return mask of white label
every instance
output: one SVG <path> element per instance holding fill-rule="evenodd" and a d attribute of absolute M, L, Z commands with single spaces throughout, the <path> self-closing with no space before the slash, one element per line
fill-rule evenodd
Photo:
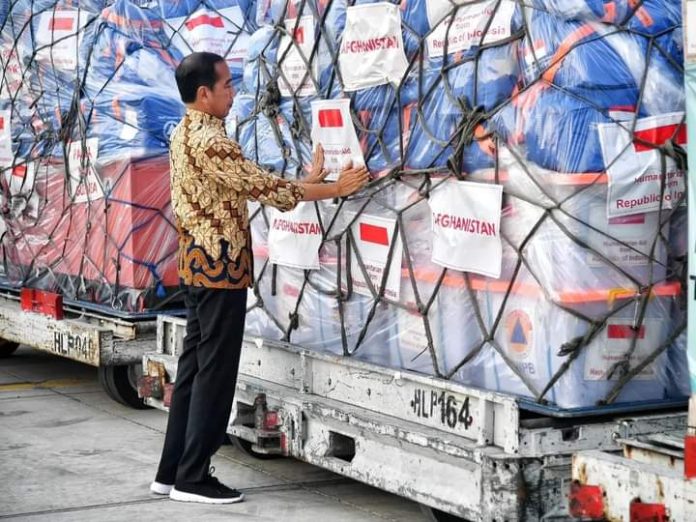
<path fill-rule="evenodd" d="M 596 340 L 586 347 L 587 353 L 584 376 L 585 380 L 590 381 L 609 380 L 609 373 L 616 363 L 620 362 L 630 350 L 633 337 L 637 336 L 635 348 L 628 365 L 633 368 L 651 354 L 660 344 L 661 321 L 656 319 L 644 319 L 643 324 L 637 331 L 633 329 L 631 320 L 611 319 L 602 333 Z M 654 364 L 650 364 L 632 379 L 637 380 L 647 380 L 656 378 Z M 615 371 L 610 380 L 616 380 L 621 376 L 619 371 Z"/>
<path fill-rule="evenodd" d="M 635 119 L 636 115 L 634 107 L 615 107 L 608 110 L 608 116 L 612 119 L 617 122 L 631 122 Z"/>
<path fill-rule="evenodd" d="M 124 122 L 121 129 L 120 138 L 125 141 L 129 141 L 133 139 L 137 136 L 139 130 L 138 127 L 138 115 L 136 111 L 132 109 L 126 109 L 124 113 L 125 115 Z"/>
<path fill-rule="evenodd" d="M 500 277 L 502 265 L 502 243 L 500 235 L 500 223 L 502 211 L 502 186 L 469 182 L 446 182 L 437 187 L 431 194 L 429 202 L 432 214 L 433 243 L 432 262 L 456 270 L 476 273 L 495 278 Z"/>
<path fill-rule="evenodd" d="M 85 141 L 71 142 L 68 146 L 68 168 L 70 196 L 74 203 L 83 203 L 103 198 L 104 196 L 100 180 L 96 171 L 96 163 L 98 152 L 98 138 L 90 138 Z"/>
<path fill-rule="evenodd" d="M 37 42 L 37 60 L 63 71 L 72 72 L 78 66 L 79 50 L 82 40 L 83 29 L 88 20 L 88 13 L 84 11 L 69 11 L 51 10 L 41 14 L 39 20 L 39 29 L 36 34 Z"/>
<path fill-rule="evenodd" d="M 655 212 L 607 218 L 602 204 L 591 205 L 589 216 L 589 225 L 608 234 L 610 238 L 600 234 L 593 234 L 601 244 L 594 244 L 595 249 L 615 265 L 623 267 L 648 265 L 650 261 L 650 253 L 652 240 L 659 229 L 659 213 Z M 594 267 L 607 266 L 596 253 L 589 252 L 587 258 L 588 265 Z M 617 241 L 622 242 L 630 246 L 618 245 Z"/>
<path fill-rule="evenodd" d="M 684 32 L 686 56 L 688 61 L 692 61 L 696 60 L 696 1 L 692 0 L 687 0 L 684 5 L 685 9 L 685 14 L 683 32 Z"/>
<path fill-rule="evenodd" d="M 601 124 L 598 129 L 604 162 L 606 166 L 609 180 L 608 190 L 607 213 L 608 217 L 630 215 L 659 210 L 661 201 L 664 209 L 671 209 L 676 201 L 685 193 L 685 172 L 677 169 L 676 162 L 670 158 L 665 157 L 665 167 L 666 177 L 664 194 L 661 193 L 663 174 L 660 152 L 648 144 L 661 145 L 670 138 L 680 145 L 686 145 L 686 126 L 684 122 L 684 113 L 680 112 L 638 119 L 633 139 L 629 130 L 617 123 Z"/>
<path fill-rule="evenodd" d="M 319 269 L 319 251 L 322 240 L 322 233 L 320 224 L 314 204 L 309 202 L 301 202 L 294 210 L 287 212 L 281 212 L 275 209 L 270 209 L 270 227 L 268 236 L 269 258 L 272 263 L 302 269 Z"/>
<path fill-rule="evenodd" d="M 12 165 L 13 161 L 11 127 L 11 110 L 0 110 L 0 169 L 8 167 Z"/>
<path fill-rule="evenodd" d="M 361 214 L 352 226 L 352 231 L 357 247 L 357 252 L 353 252 L 351 258 L 351 267 L 354 289 L 356 293 L 368 296 L 373 296 L 365 279 L 357 257 L 359 255 L 373 287 L 378 293 L 385 273 L 391 243 L 395 240 L 395 243 L 384 292 L 385 297 L 398 301 L 400 293 L 402 253 L 402 246 L 401 239 L 393 235 L 396 223 L 396 219 Z"/>
<path fill-rule="evenodd" d="M 311 54 L 314 43 L 314 21 L 312 15 L 302 17 L 298 20 L 294 19 L 286 20 L 285 25 L 288 34 L 281 38 L 277 55 L 282 73 L 279 79 L 279 88 L 282 96 L 291 96 L 295 95 L 301 97 L 315 95 L 316 91 L 312 77 L 308 70 L 306 63 L 310 63 Z M 316 57 L 313 62 L 313 72 L 316 72 Z"/>
<path fill-rule="evenodd" d="M 455 5 L 462 5 L 467 0 L 456 0 L 452 1 L 448 0 L 426 0 L 426 11 L 430 27 L 432 28 L 437 25 L 453 11 Z M 490 2 L 486 2 L 487 6 Z"/>
<path fill-rule="evenodd" d="M 4 74 L 1 75 L 0 96 L 3 100 L 13 100 L 22 86 L 22 68 L 16 48 L 13 48 L 12 44 L 6 44 L 0 49 L 1 57 L 0 65 Z"/>
<path fill-rule="evenodd" d="M 397 5 L 386 3 L 371 4 L 347 7 L 346 24 L 341 43 L 338 61 L 346 92 L 392 83 L 396 85 L 400 82 L 408 66 L 402 39 L 400 10 Z"/>
<path fill-rule="evenodd" d="M 508 0 L 502 0 L 493 20 L 488 24 L 494 12 L 497 1 L 492 1 L 459 7 L 452 21 L 452 16 L 445 17 L 430 34 L 427 38 L 428 52 L 430 57 L 443 57 L 446 41 L 448 54 L 467 50 L 473 46 L 481 44 L 491 44 L 509 37 L 511 33 L 511 23 L 515 8 L 515 3 Z M 435 16 L 443 11 L 438 5 Z M 452 10 L 452 4 L 446 0 L 447 7 Z"/>
<path fill-rule="evenodd" d="M 347 164 L 352 161 L 354 166 L 364 165 L 364 158 L 351 117 L 349 99 L 338 99 L 336 100 L 320 100 L 312 102 L 312 124 L 311 137 L 314 144 L 321 144 L 324 150 L 325 158 L 325 167 L 331 174 L 327 179 L 336 179 L 338 172 Z"/>
<path fill-rule="evenodd" d="M 244 24 L 244 16 L 239 6 L 233 6 L 216 11 L 203 8 L 199 9 L 189 16 L 168 19 L 164 25 L 165 32 L 171 39 L 171 44 L 179 50 L 185 56 L 193 52 L 207 51 L 223 56 L 228 62 L 233 61 L 241 62 L 245 58 L 248 48 L 249 34 L 243 30 Z"/>

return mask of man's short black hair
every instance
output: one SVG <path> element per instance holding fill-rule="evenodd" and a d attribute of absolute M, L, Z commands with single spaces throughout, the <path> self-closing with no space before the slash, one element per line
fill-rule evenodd
<path fill-rule="evenodd" d="M 196 99 L 198 87 L 205 86 L 212 89 L 218 78 L 215 69 L 215 65 L 220 62 L 225 62 L 224 58 L 214 53 L 206 52 L 194 52 L 183 59 L 175 71 L 175 76 L 178 88 L 181 98 L 184 103 L 193 103 Z"/>

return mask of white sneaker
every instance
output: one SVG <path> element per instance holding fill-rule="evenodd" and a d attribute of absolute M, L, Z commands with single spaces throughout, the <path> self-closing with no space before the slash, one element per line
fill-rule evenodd
<path fill-rule="evenodd" d="M 150 486 L 150 491 L 155 494 L 160 495 L 169 495 L 172 489 L 173 489 L 173 485 L 168 484 L 164 484 L 156 481 L 153 481 Z"/>
<path fill-rule="evenodd" d="M 179 486 L 172 488 L 169 497 L 173 500 L 183 502 L 192 502 L 208 504 L 232 504 L 244 501 L 244 495 L 240 492 L 223 485 L 213 477 L 209 477 L 206 481 L 202 483 Z"/>

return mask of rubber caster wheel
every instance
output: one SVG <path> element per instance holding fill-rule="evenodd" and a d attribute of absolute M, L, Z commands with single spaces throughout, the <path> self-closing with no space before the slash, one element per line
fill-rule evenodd
<path fill-rule="evenodd" d="M 421 510 L 424 515 L 426 520 L 430 522 L 469 522 L 468 519 L 462 518 L 430 507 L 422 504 L 420 506 Z"/>
<path fill-rule="evenodd" d="M 272 460 L 284 457 L 282 455 L 272 454 L 265 454 L 256 452 L 252 449 L 253 443 L 235 436 L 228 434 L 229 439 L 233 446 L 245 454 L 259 460 Z"/>
<path fill-rule="evenodd" d="M 141 372 L 142 364 L 133 364 L 131 365 L 107 366 L 100 366 L 98 369 L 99 379 L 100 383 L 110 398 L 123 405 L 136 409 L 145 409 L 149 408 L 142 398 L 138 397 L 137 388 L 137 377 Z"/>
<path fill-rule="evenodd" d="M 2 339 L 0 339 L 0 358 L 6 358 L 10 356 L 18 349 L 19 345 L 18 343 Z"/>

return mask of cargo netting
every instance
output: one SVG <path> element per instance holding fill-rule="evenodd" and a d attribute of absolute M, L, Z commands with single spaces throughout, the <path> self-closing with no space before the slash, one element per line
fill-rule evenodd
<path fill-rule="evenodd" d="M 681 2 L 676 0 L 485 0 L 481 1 L 405 0 L 399 3 L 337 0 L 84 1 L 13 1 L 1 11 L 3 203 L 3 275 L 8 284 L 57 289 L 71 298 L 128 311 L 162 308 L 177 303 L 176 232 L 169 203 L 167 138 L 183 113 L 172 75 L 177 63 L 191 51 L 212 51 L 226 57 L 237 93 L 226 126 L 248 157 L 276 175 L 303 180 L 316 145 L 322 144 L 331 180 L 348 161 L 367 164 L 372 178 L 367 188 L 348 199 L 302 204 L 287 214 L 250 202 L 256 283 L 249 297 L 248 334 L 432 375 L 565 408 L 670 400 L 688 395 L 684 292 L 686 249 L 686 174 Z"/>

